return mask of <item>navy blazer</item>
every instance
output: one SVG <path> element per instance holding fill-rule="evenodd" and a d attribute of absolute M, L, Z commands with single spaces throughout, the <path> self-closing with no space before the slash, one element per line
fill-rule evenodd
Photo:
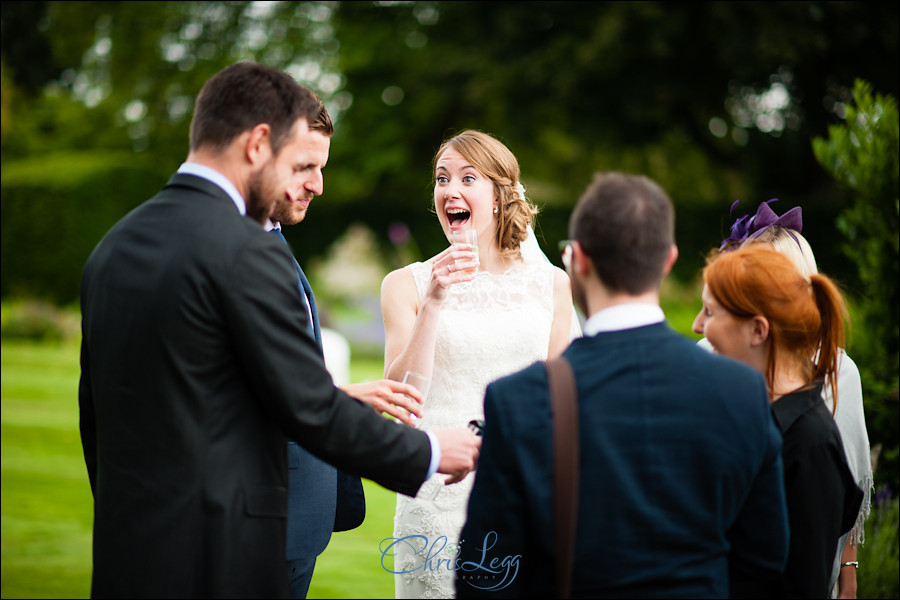
<path fill-rule="evenodd" d="M 287 597 L 287 564 L 284 560 L 288 477 L 286 443 L 290 437 L 315 456 L 349 473 L 367 477 L 394 491 L 414 495 L 427 475 L 431 446 L 426 433 L 390 422 L 365 405 L 336 389 L 312 337 L 306 331 L 308 317 L 297 292 L 286 246 L 252 220 L 241 217 L 229 196 L 215 184 L 192 175 L 176 174 L 162 192 L 121 219 L 95 248 L 83 272 L 81 302 L 83 330 L 79 395 L 81 436 L 94 502 L 92 597 Z"/>
<path fill-rule="evenodd" d="M 774 578 L 783 570 L 787 556 L 788 530 L 780 451 L 782 440 L 771 413 L 763 377 L 749 367 L 708 352 L 662 323 L 575 340 L 564 354 L 573 366 L 578 392 L 581 446 L 579 507 L 572 594 L 577 597 L 728 597 L 730 568 L 758 578 Z M 461 540 L 456 586 L 459 597 L 553 597 L 555 588 L 551 409 L 545 365 L 540 362 L 487 387 L 483 445 Z"/>
<path fill-rule="evenodd" d="M 364 492 L 360 478 L 341 472 L 308 452 L 293 441 L 289 441 L 287 447 L 289 472 L 286 559 L 293 560 L 316 557 L 325 550 L 333 531 L 340 531 L 356 528 L 365 518 L 365 501 Z M 292 266 L 296 274 L 298 291 L 305 296 L 312 321 L 307 324 L 308 331 L 315 340 L 324 359 L 317 306 L 313 292 L 305 275 L 297 260 L 291 252 Z M 273 230 L 273 235 L 288 244 L 280 230 Z"/>

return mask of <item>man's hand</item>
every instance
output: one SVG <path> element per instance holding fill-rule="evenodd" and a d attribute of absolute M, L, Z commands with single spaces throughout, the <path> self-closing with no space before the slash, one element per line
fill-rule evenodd
<path fill-rule="evenodd" d="M 421 393 L 415 388 L 407 384 L 387 379 L 379 381 L 344 385 L 338 388 L 349 395 L 371 406 L 381 414 L 387 414 L 394 417 L 408 425 L 416 426 L 410 415 L 414 415 L 418 418 L 422 417 L 421 406 L 423 399 Z"/>
<path fill-rule="evenodd" d="M 444 483 L 448 485 L 459 482 L 470 472 L 475 469 L 480 451 L 481 439 L 468 428 L 434 431 L 441 448 L 441 459 L 438 468 L 438 472 L 451 475 Z"/>

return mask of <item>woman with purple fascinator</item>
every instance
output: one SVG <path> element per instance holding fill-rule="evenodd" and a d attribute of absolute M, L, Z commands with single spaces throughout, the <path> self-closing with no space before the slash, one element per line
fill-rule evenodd
<path fill-rule="evenodd" d="M 833 415 L 841 436 L 848 464 L 859 488 L 865 493 L 855 525 L 852 530 L 841 538 L 838 544 L 831 577 L 832 597 L 856 598 L 857 545 L 864 542 L 864 522 L 870 511 L 873 480 L 869 443 L 864 415 L 860 375 L 856 365 L 843 349 L 839 349 L 838 369 L 836 377 L 839 402 L 835 404 L 830 385 L 823 386 L 823 399 Z M 731 227 L 730 234 L 720 245 L 719 252 L 727 252 L 755 243 L 769 243 L 775 250 L 789 258 L 807 280 L 818 271 L 814 255 L 807 241 L 802 235 L 802 209 L 798 206 L 790 209 L 779 217 L 769 205 L 779 200 L 772 199 L 760 204 L 754 215 L 745 215 L 737 219 Z M 699 314 L 693 325 L 694 332 L 702 334 Z M 713 350 L 705 338 L 698 344 L 709 350 Z M 730 209 L 732 215 L 738 205 L 737 200 Z"/>
<path fill-rule="evenodd" d="M 802 211 L 800 207 L 794 207 L 779 217 L 769 206 L 771 202 L 778 202 L 776 197 L 760 204 L 754 216 L 745 215 L 735 221 L 731 228 L 731 235 L 721 243 L 719 250 L 735 249 L 747 242 L 757 239 L 769 228 L 784 228 L 792 238 L 797 241 L 796 235 L 802 230 Z M 733 214 L 740 201 L 733 202 L 730 213 Z"/>

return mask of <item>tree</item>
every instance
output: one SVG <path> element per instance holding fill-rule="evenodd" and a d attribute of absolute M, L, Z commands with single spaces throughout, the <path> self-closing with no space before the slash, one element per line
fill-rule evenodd
<path fill-rule="evenodd" d="M 870 438 L 884 444 L 882 471 L 894 490 L 898 490 L 898 377 L 897 366 L 900 359 L 900 336 L 898 284 L 898 244 L 900 240 L 900 149 L 900 129 L 897 100 L 891 96 L 873 95 L 872 85 L 857 79 L 853 91 L 853 102 L 846 106 L 845 123 L 828 127 L 828 138 L 817 137 L 813 141 L 815 157 L 839 184 L 852 191 L 853 204 L 839 215 L 838 226 L 845 239 L 842 248 L 856 265 L 863 288 L 859 306 L 866 344 L 853 347 L 866 389 L 866 415 Z"/>
<path fill-rule="evenodd" d="M 863 77 L 889 93 L 898 93 L 898 9 L 890 3 L 827 2 L 697 3 L 667 2 L 384 2 L 51 2 L 3 3 L 4 117 L 2 160 L 5 172 L 12 162 L 59 151 L 123 150 L 155 172 L 170 173 L 185 156 L 191 107 L 203 81 L 232 61 L 251 58 L 284 69 L 320 93 L 337 121 L 324 196 L 312 205 L 317 227 L 292 230 L 287 234 L 297 253 L 307 258 L 321 253 L 356 220 L 374 230 L 383 250 L 392 248 L 387 234 L 392 224 L 405 223 L 424 256 L 445 244 L 431 211 L 430 156 L 448 134 L 469 127 L 492 132 L 517 154 L 530 195 L 543 209 L 537 224 L 547 249 L 563 236 L 571 207 L 596 170 L 616 169 L 649 174 L 669 191 L 677 206 L 677 238 L 682 251 L 674 275 L 683 280 L 696 276 L 704 255 L 727 231 L 728 208 L 736 198 L 751 206 L 773 197 L 803 206 L 810 239 L 830 274 L 855 276 L 848 261 L 827 242 L 844 198 L 812 155 L 808 140 L 839 119 L 834 110 L 848 100 L 853 77 Z M 24 90 L 7 102 L 7 79 Z M 28 52 L 32 44 L 53 52 Z"/>

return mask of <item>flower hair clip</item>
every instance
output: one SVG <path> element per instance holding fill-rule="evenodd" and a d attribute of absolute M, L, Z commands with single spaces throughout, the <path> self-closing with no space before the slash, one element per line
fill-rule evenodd
<path fill-rule="evenodd" d="M 725 250 L 727 246 L 737 247 L 747 240 L 756 238 L 772 226 L 777 226 L 800 233 L 802 229 L 802 211 L 800 206 L 791 209 L 779 216 L 769 207 L 770 203 L 778 201 L 776 197 L 760 204 L 755 215 L 745 215 L 735 221 L 731 228 L 731 235 L 721 242 L 719 250 Z M 730 214 L 733 214 L 740 201 L 732 203 Z M 799 244 L 799 240 L 788 230 L 789 235 Z"/>

